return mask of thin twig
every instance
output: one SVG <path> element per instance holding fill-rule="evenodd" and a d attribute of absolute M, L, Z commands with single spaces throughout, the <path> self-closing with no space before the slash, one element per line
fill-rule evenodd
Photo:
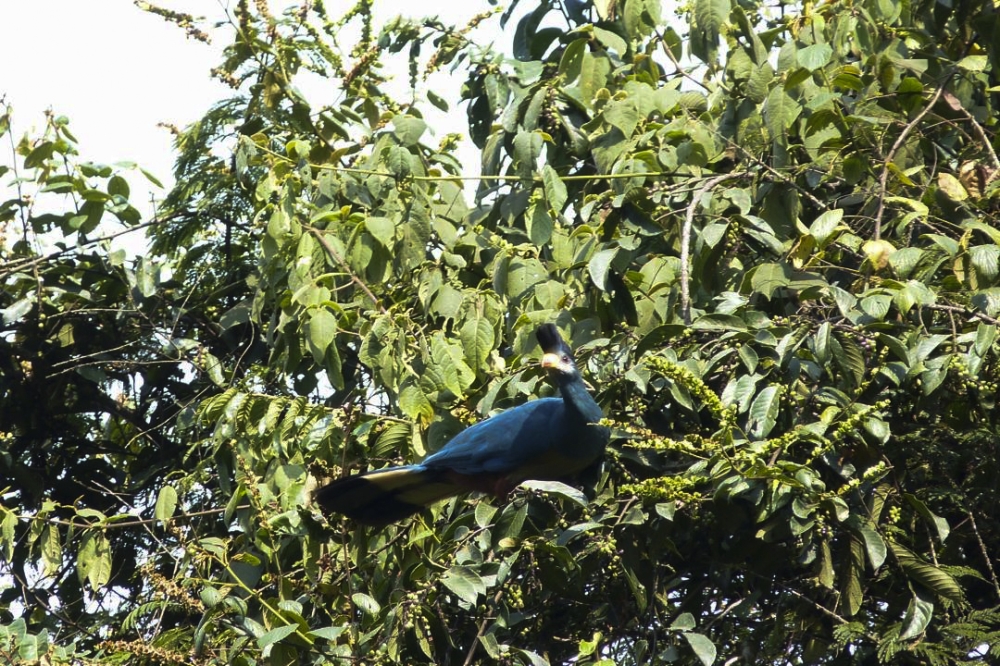
<path fill-rule="evenodd" d="M 992 564 L 989 551 L 983 541 L 975 521 L 973 513 L 967 510 L 967 515 L 979 546 L 992 582 L 999 599 L 1000 599 L 1000 584 Z"/>
<path fill-rule="evenodd" d="M 335 249 L 323 236 L 319 229 L 312 227 L 307 227 L 310 232 L 314 235 L 327 252 L 347 273 L 353 282 L 359 286 L 369 298 L 374 306 L 378 308 L 381 313 L 385 314 L 386 310 L 364 282 L 357 277 L 346 262 Z"/>
<path fill-rule="evenodd" d="M 57 258 L 63 255 L 80 251 L 86 247 L 115 239 L 119 237 L 154 225 L 164 223 L 164 219 L 160 218 L 136 225 L 108 235 L 88 240 L 82 243 L 38 257 L 8 263 L 0 273 L 0 278 L 44 263 Z"/>
<path fill-rule="evenodd" d="M 894 143 L 886 156 L 879 180 L 878 208 L 874 218 L 874 240 L 878 241 L 880 238 L 882 221 L 885 209 L 885 200 L 889 171 L 889 166 L 908 136 L 919 123 L 932 109 L 942 95 L 953 74 L 949 74 L 939 86 L 936 91 L 922 111 L 911 121 L 906 125 Z"/>
<path fill-rule="evenodd" d="M 682 230 L 680 263 L 681 261 L 681 308 L 682 318 L 685 325 L 691 325 L 690 308 L 689 268 L 690 242 L 695 213 L 700 202 L 702 195 L 720 183 L 730 179 L 747 177 L 749 174 L 743 172 L 718 175 L 708 179 L 693 195 L 691 203 L 687 206 L 684 224 Z"/>
<path fill-rule="evenodd" d="M 816 609 L 822 613 L 830 617 L 840 624 L 848 624 L 851 622 L 840 615 L 794 589 L 778 582 L 777 586 L 801 600 L 812 605 Z M 865 635 L 868 639 L 878 643 L 880 637 L 866 630 Z"/>
<path fill-rule="evenodd" d="M 995 325 L 1000 324 L 1000 319 L 995 318 L 980 312 L 970 310 L 966 307 L 938 304 L 930 304 L 923 306 L 928 309 L 952 313 L 960 313 L 966 316 L 981 320 L 981 321 Z"/>
<path fill-rule="evenodd" d="M 472 662 L 480 638 L 484 635 L 486 627 L 489 621 L 489 618 L 484 618 L 479 625 L 477 633 L 470 646 L 462 666 L 469 666 Z M 499 602 L 503 595 L 504 590 L 501 588 L 494 597 L 492 606 L 495 608 Z"/>
<path fill-rule="evenodd" d="M 467 181 L 498 182 L 520 182 L 543 183 L 542 176 L 537 176 L 498 175 L 459 176 L 455 175 L 412 175 L 408 177 L 416 182 L 463 182 Z M 643 177 L 650 178 L 661 178 L 687 175 L 684 171 L 658 171 L 654 172 L 633 172 L 567 175 L 557 177 L 563 182 L 582 181 L 617 180 Z M 311 169 L 394 179 L 399 178 L 397 173 L 352 167 L 346 167 L 328 164 L 311 163 L 307 163 Z M 255 149 L 276 159 L 292 164 L 298 164 L 298 162 L 282 154 L 254 143 Z"/>
<path fill-rule="evenodd" d="M 1000 170 L 1000 161 L 990 139 L 981 125 L 961 104 L 956 105 L 950 105 L 950 107 L 966 117 L 966 118 L 972 125 L 982 144 L 986 149 L 991 158 L 991 160 L 994 170 Z"/>
<path fill-rule="evenodd" d="M 675 67 L 676 72 L 696 85 L 708 91 L 708 87 L 704 82 L 697 79 L 686 70 L 681 65 L 669 47 L 664 37 L 657 28 L 655 31 L 660 45 L 665 54 Z"/>
<path fill-rule="evenodd" d="M 828 204 L 822 201 L 805 188 L 800 185 L 791 177 L 779 171 L 755 155 L 749 152 L 746 148 L 739 144 L 731 141 L 730 145 L 765 171 L 784 183 L 789 185 L 795 189 L 804 197 L 810 201 L 813 205 L 822 210 L 828 209 Z"/>
<path fill-rule="evenodd" d="M 131 527 L 146 525 L 161 522 L 158 518 L 132 520 L 120 522 L 112 522 L 108 519 L 100 520 L 89 523 L 53 518 L 47 518 L 29 515 L 18 515 L 17 519 L 35 522 L 37 521 L 51 524 L 72 527 L 78 529 L 91 529 L 99 527 L 103 529 Z M 174 520 L 223 513 L 228 509 L 224 508 L 217 508 L 181 514 L 174 515 L 168 520 Z M 235 510 L 252 508 L 249 505 L 240 505 Z"/>

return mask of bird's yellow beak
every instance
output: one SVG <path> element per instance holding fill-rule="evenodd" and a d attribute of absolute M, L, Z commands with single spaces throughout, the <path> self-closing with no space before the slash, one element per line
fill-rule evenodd
<path fill-rule="evenodd" d="M 541 359 L 541 366 L 544 368 L 555 368 L 561 366 L 561 359 L 559 355 L 555 353 L 545 353 Z"/>

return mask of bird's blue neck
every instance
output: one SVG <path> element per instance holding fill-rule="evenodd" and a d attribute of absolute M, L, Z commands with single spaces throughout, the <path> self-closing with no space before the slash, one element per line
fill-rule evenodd
<path fill-rule="evenodd" d="M 602 410 L 587 389 L 582 379 L 578 376 L 567 381 L 559 383 L 559 387 L 565 403 L 572 409 L 579 414 L 586 423 L 595 423 L 601 420 L 603 416 Z"/>

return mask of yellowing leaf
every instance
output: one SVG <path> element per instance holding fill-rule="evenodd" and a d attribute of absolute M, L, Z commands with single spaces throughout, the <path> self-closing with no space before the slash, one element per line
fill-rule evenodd
<path fill-rule="evenodd" d="M 958 179 L 951 174 L 942 172 L 937 177 L 939 190 L 949 199 L 954 202 L 958 202 L 963 201 L 969 198 L 968 192 Z"/>
<path fill-rule="evenodd" d="M 862 250 L 872 265 L 876 270 L 880 270 L 888 264 L 889 258 L 896 250 L 892 243 L 884 240 L 871 240 L 863 243 Z"/>

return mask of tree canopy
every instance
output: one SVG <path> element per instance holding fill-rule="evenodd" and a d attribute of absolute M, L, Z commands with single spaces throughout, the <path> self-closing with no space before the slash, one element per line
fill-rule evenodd
<path fill-rule="evenodd" d="M 0 658 L 16 664 L 706 664 L 959 664 L 1000 656 L 998 385 L 1000 378 L 1000 161 L 997 156 L 1000 85 L 1000 10 L 988 0 L 778 2 L 697 0 L 674 8 L 658 0 L 515 0 L 456 26 L 447 17 L 374 21 L 371 0 L 345 10 L 314 0 L 281 12 L 244 0 L 234 5 L 224 60 L 212 72 L 234 91 L 177 134 L 176 183 L 149 220 L 129 200 L 129 167 L 87 162 L 66 118 L 52 114 L 41 133 L 18 135 L 10 108 L 0 114 L 0 134 L 9 148 L 0 169 L 9 198 L 0 203 Z M 553 390 L 538 367 L 533 331 L 547 321 L 564 332 L 614 434 L 602 472 L 580 486 L 528 482 L 505 503 L 470 494 L 383 529 L 363 528 L 316 510 L 309 495 L 323 479 L 420 459 L 470 423 Z M 195 18 L 139 2 L 198 37 Z M 132 255 L 112 242 L 124 234 L 145 234 L 144 251 Z M 461 83 L 460 101 L 440 94 L 441 77 Z"/>

